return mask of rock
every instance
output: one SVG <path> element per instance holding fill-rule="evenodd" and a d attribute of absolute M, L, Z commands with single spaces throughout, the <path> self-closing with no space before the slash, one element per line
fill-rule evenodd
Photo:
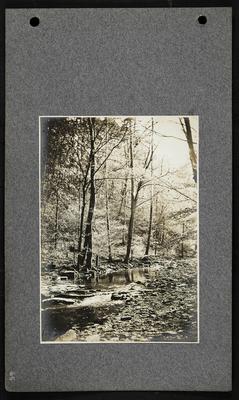
<path fill-rule="evenodd" d="M 90 334 L 92 335 L 88 335 L 86 338 L 87 342 L 99 342 L 100 340 L 100 335 L 96 334 Z"/>
<path fill-rule="evenodd" d="M 132 317 L 128 315 L 123 316 L 121 317 L 121 321 L 125 321 L 133 319 L 132 318 Z"/>
<path fill-rule="evenodd" d="M 67 299 L 71 299 L 76 298 L 74 299 L 78 298 L 81 298 L 82 296 L 81 294 L 71 293 L 63 293 L 59 294 L 61 298 Z"/>
<path fill-rule="evenodd" d="M 61 341 L 75 341 L 77 338 L 76 332 L 72 329 L 69 330 L 64 334 L 60 336 L 56 339 L 55 340 L 56 342 Z"/>
<path fill-rule="evenodd" d="M 81 295 L 86 293 L 87 292 L 85 288 L 84 290 L 82 289 L 74 289 L 70 290 L 67 290 L 67 294 L 72 295 L 76 295 L 74 294 L 79 295 L 79 294 Z"/>
<path fill-rule="evenodd" d="M 62 298 L 58 297 L 54 297 L 52 298 L 44 299 L 42 302 L 44 306 L 49 306 L 63 304 L 67 305 L 76 303 L 74 299 Z"/>
<path fill-rule="evenodd" d="M 65 278 L 69 279 L 74 280 L 76 276 L 76 274 L 74 270 L 67 270 L 63 269 L 61 270 L 59 276 L 60 274 L 61 279 L 64 278 Z"/>
<path fill-rule="evenodd" d="M 126 297 L 124 296 L 126 295 L 117 293 L 112 293 L 111 298 L 111 300 L 122 300 Z"/>

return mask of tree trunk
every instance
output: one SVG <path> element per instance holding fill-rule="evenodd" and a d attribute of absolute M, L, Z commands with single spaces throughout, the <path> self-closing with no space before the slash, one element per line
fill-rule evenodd
<path fill-rule="evenodd" d="M 183 241 L 184 237 L 184 224 L 183 222 L 182 229 L 182 234 L 181 249 L 181 258 L 184 258 L 184 239 Z"/>
<path fill-rule="evenodd" d="M 106 221 L 107 231 L 108 249 L 108 261 L 111 262 L 112 262 L 112 258 L 111 241 L 111 232 L 110 225 L 109 206 L 108 185 L 108 176 L 107 161 L 106 159 L 105 166 L 105 191 L 106 209 Z M 108 153 L 108 135 L 106 131 L 106 139 L 107 143 L 106 148 L 106 156 Z"/>
<path fill-rule="evenodd" d="M 125 245 L 125 241 L 126 221 L 126 214 L 127 198 L 127 191 L 126 191 L 124 200 L 123 213 L 123 224 L 122 239 L 122 245 Z"/>
<path fill-rule="evenodd" d="M 81 261 L 81 265 L 84 266 L 84 270 L 91 269 L 92 263 L 92 226 L 94 213 L 95 203 L 95 164 L 94 141 L 94 126 L 95 118 L 89 118 L 90 142 L 91 146 L 90 161 L 91 162 L 90 169 L 90 196 L 88 213 L 85 232 L 84 246 Z"/>
<path fill-rule="evenodd" d="M 155 256 L 157 255 L 159 242 L 159 227 L 158 210 L 158 195 L 156 195 L 156 200 L 155 211 L 156 219 L 155 217 L 154 229 L 155 245 Z"/>
<path fill-rule="evenodd" d="M 193 178 L 196 183 L 197 181 L 197 157 L 194 148 L 193 144 L 192 135 L 189 117 L 184 117 L 185 129 L 186 130 L 184 130 L 188 145 L 189 150 L 189 154 L 191 162 L 193 174 Z"/>
<path fill-rule="evenodd" d="M 161 238 L 161 245 L 164 245 L 165 235 L 165 217 L 163 217 L 162 231 Z"/>
<path fill-rule="evenodd" d="M 82 192 L 82 203 L 80 217 L 79 231 L 78 242 L 78 250 L 77 265 L 77 269 L 80 270 L 81 260 L 82 256 L 81 251 L 82 253 L 82 248 L 83 230 L 84 218 L 86 202 L 86 189 L 83 185 Z"/>
<path fill-rule="evenodd" d="M 153 141 L 154 123 L 153 117 L 152 119 L 152 124 L 151 143 L 151 193 L 150 204 L 149 223 L 148 234 L 147 239 L 147 243 L 145 252 L 145 256 L 149 254 L 150 245 L 152 230 L 153 209 L 153 201 L 154 189 L 152 180 L 153 176 L 153 152 L 154 150 L 153 145 L 154 147 Z"/>
<path fill-rule="evenodd" d="M 137 198 L 134 194 L 134 172 L 133 151 L 133 136 L 132 129 L 131 127 L 130 136 L 129 151 L 130 161 L 131 179 L 130 177 L 131 187 L 131 213 L 128 228 L 127 248 L 125 257 L 124 262 L 128 264 L 129 260 L 131 250 L 133 233 L 134 222 L 135 210 L 136 206 Z"/>
<path fill-rule="evenodd" d="M 152 225 L 153 209 L 153 200 L 151 197 L 150 208 L 149 225 L 148 231 L 147 242 L 145 253 L 145 255 L 148 255 L 149 253 L 150 246 L 150 242 L 152 230 Z"/>
<path fill-rule="evenodd" d="M 59 198 L 58 193 L 57 191 L 56 197 L 56 201 L 55 218 L 55 224 L 54 241 L 54 246 L 55 250 L 57 248 L 58 236 L 58 221 L 59 205 Z"/>
<path fill-rule="evenodd" d="M 107 230 L 108 248 L 108 261 L 111 262 L 112 262 L 112 258 L 111 241 L 111 236 L 110 223 L 109 212 L 108 195 L 108 186 L 107 184 L 106 193 L 106 220 Z M 106 181 L 107 183 L 107 178 Z"/>
<path fill-rule="evenodd" d="M 126 263 L 130 262 L 129 261 L 131 250 L 133 234 L 134 222 L 135 212 L 137 201 L 138 200 L 133 197 L 135 196 L 132 196 L 131 199 L 131 212 L 128 229 L 128 235 L 127 246 L 126 255 L 124 261 Z"/>
<path fill-rule="evenodd" d="M 126 233 L 126 215 L 127 199 L 127 195 L 128 177 L 129 173 L 128 168 L 129 164 L 128 155 L 128 142 L 127 142 L 124 147 L 125 157 L 127 172 L 125 176 L 125 180 L 123 184 L 123 187 L 121 193 L 122 194 L 121 203 L 118 215 L 118 217 L 120 217 L 123 209 L 123 221 L 122 240 L 122 245 L 125 245 L 126 241 L 126 237 L 125 239 Z"/>

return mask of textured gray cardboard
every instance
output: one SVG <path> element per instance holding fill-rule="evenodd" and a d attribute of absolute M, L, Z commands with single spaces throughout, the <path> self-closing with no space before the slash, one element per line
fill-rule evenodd
<path fill-rule="evenodd" d="M 6 13 L 6 253 L 6 387 L 10 391 L 143 390 L 205 390 L 226 391 L 231 389 L 231 8 L 189 9 L 146 9 L 10 9 Z M 199 115 L 200 169 L 200 340 L 200 344 L 169 344 L 165 343 L 121 344 L 40 344 L 39 261 L 39 115 Z M 28 20 L 33 16 L 40 17 L 40 26 L 31 27 Z M 200 25 L 196 19 L 203 13 L 208 19 L 207 25 Z"/>

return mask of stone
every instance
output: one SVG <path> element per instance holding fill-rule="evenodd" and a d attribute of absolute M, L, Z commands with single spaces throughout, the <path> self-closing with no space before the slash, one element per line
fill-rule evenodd
<path fill-rule="evenodd" d="M 125 296 L 125 295 L 117 293 L 112 293 L 111 298 L 111 300 L 123 300 Z"/>
<path fill-rule="evenodd" d="M 75 278 L 75 271 L 73 270 L 62 270 L 59 275 L 60 275 L 61 279 L 63 278 L 61 277 L 64 277 L 68 279 L 74 280 Z"/>
<path fill-rule="evenodd" d="M 69 330 L 64 334 L 60 336 L 56 339 L 54 340 L 57 341 L 73 341 L 77 340 L 77 336 L 75 331 L 72 329 Z"/>
<path fill-rule="evenodd" d="M 125 321 L 133 319 L 132 318 L 132 317 L 128 315 L 123 316 L 121 317 L 121 321 Z"/>
<path fill-rule="evenodd" d="M 44 306 L 49 306 L 61 304 L 69 305 L 70 304 L 74 304 L 75 302 L 75 300 L 74 299 L 62 298 L 58 297 L 54 297 L 52 298 L 44 299 L 42 302 Z"/>

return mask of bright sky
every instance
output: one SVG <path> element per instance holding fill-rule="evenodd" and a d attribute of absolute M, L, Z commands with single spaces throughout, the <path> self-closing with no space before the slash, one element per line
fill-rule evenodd
<path fill-rule="evenodd" d="M 179 116 L 162 116 L 158 117 L 154 117 L 154 131 L 158 133 L 154 133 L 154 143 L 158 146 L 156 153 L 162 159 L 163 157 L 165 164 L 168 162 L 170 168 L 175 168 L 179 167 L 185 164 L 189 161 L 189 155 L 187 142 L 179 139 L 186 139 L 179 120 Z M 198 116 L 190 116 L 190 123 L 192 130 L 193 138 L 194 142 L 198 143 Z M 145 123 L 150 123 L 151 118 L 147 117 L 143 117 L 143 125 L 147 125 Z M 196 151 L 197 149 L 197 144 L 194 144 Z M 173 138 L 169 137 L 164 136 L 173 136 Z"/>
<path fill-rule="evenodd" d="M 164 159 L 164 165 L 174 169 L 184 165 L 189 162 L 189 155 L 187 142 L 179 120 L 180 116 L 153 116 L 154 122 L 154 143 L 157 147 L 155 154 L 156 158 L 158 156 L 159 160 Z M 152 117 L 150 116 L 136 116 L 136 129 L 144 131 L 144 126 L 149 127 L 148 133 L 150 133 Z M 195 149 L 197 152 L 198 138 L 198 116 L 189 116 L 191 125 Z M 173 138 L 169 137 L 173 135 Z"/>

